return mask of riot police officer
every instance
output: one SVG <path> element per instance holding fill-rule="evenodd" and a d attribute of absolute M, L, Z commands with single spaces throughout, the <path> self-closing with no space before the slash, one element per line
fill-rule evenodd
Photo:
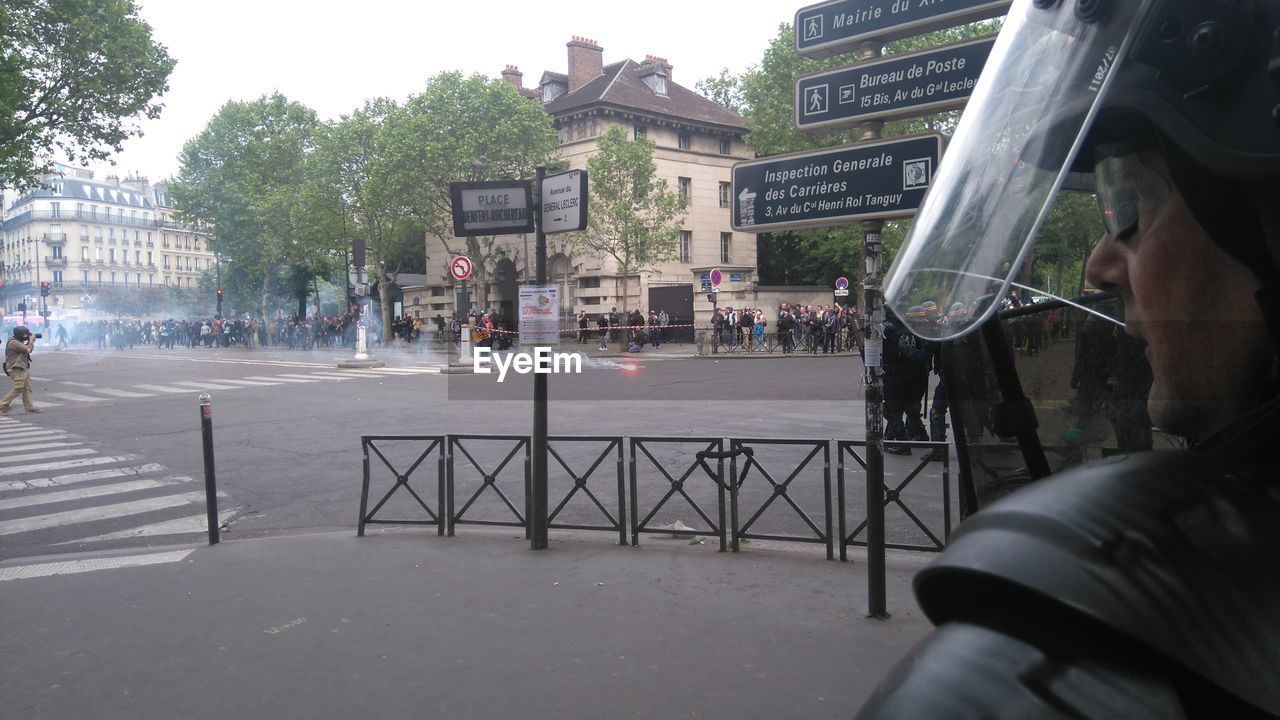
<path fill-rule="evenodd" d="M 884 682 L 859 717 L 889 718 L 950 717 L 1280 717 L 1280 575 L 1273 558 L 1280 541 L 1280 471 L 1273 447 L 1280 434 L 1280 28 L 1280 0 L 1015 0 L 977 88 L 886 282 L 886 301 L 898 313 L 926 298 L 973 307 L 969 317 L 932 337 L 941 341 L 971 331 L 994 313 L 1069 172 L 1092 172 L 1105 230 L 1085 269 L 1090 283 L 1121 296 L 1126 334 L 1145 342 L 1153 376 L 1146 407 L 1155 426 L 1188 438 L 1191 450 L 1139 453 L 1083 466 L 1030 485 L 967 518 L 942 555 L 915 579 L 918 604 L 938 628 Z"/>
<path fill-rule="evenodd" d="M 883 353 L 885 432 L 884 437 L 886 441 L 919 440 L 923 432 L 920 403 L 924 393 L 920 388 L 920 377 L 926 378 L 931 355 L 926 343 L 909 331 L 899 319 L 891 315 L 886 320 L 883 330 Z M 910 450 L 904 446 L 888 445 L 884 451 L 892 454 L 910 454 Z M 923 318 L 923 307 L 913 307 L 907 314 L 910 319 Z"/>

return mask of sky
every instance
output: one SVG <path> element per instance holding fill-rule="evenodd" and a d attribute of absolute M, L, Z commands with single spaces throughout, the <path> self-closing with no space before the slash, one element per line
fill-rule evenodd
<path fill-rule="evenodd" d="M 430 76 L 452 69 L 496 78 L 507 64 L 519 67 L 526 87 L 536 86 L 543 71 L 567 72 L 567 42 L 576 36 L 594 40 L 603 47 L 604 64 L 652 55 L 666 58 L 673 65 L 672 80 L 693 90 L 698 80 L 718 74 L 722 67 L 736 74 L 759 63 L 768 44 L 807 2 L 790 3 L 767 0 L 712 2 L 705 0 L 650 0 L 640 3 L 603 0 L 486 0 L 475 2 L 428 0 L 309 0 L 220 0 L 216 3 L 187 0 L 136 0 L 155 37 L 177 61 L 159 119 L 142 122 L 143 137 L 130 139 L 113 162 L 90 165 L 98 176 L 140 174 L 154 181 L 177 174 L 181 145 L 198 134 L 228 100 L 251 100 L 275 91 L 314 109 L 323 120 L 334 120 L 378 96 L 403 100 L 424 87 Z"/>

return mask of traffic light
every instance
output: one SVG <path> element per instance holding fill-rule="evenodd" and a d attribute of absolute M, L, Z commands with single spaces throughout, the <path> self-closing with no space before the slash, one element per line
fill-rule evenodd
<path fill-rule="evenodd" d="M 220 301 L 223 295 L 223 290 L 220 288 L 216 290 L 216 296 Z"/>
<path fill-rule="evenodd" d="M 41 297 L 48 297 L 50 293 L 50 286 L 49 282 L 41 282 Z"/>

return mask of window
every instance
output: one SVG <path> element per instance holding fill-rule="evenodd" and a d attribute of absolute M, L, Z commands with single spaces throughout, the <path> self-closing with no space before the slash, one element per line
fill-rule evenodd
<path fill-rule="evenodd" d="M 142 286 L 142 275 L 139 271 L 139 273 L 136 273 L 136 282 L 138 286 Z"/>
<path fill-rule="evenodd" d="M 86 262 L 89 260 L 88 247 L 81 247 L 81 261 Z"/>
<path fill-rule="evenodd" d="M 679 250 L 679 262 L 690 262 L 691 245 L 692 235 L 692 231 L 682 231 L 680 239 Z"/>
<path fill-rule="evenodd" d="M 97 281 L 100 286 L 103 282 L 104 275 L 103 271 L 97 271 Z"/>
<path fill-rule="evenodd" d="M 95 260 L 100 261 L 102 260 L 102 247 L 95 247 Z"/>
<path fill-rule="evenodd" d="M 116 284 L 116 272 L 112 271 L 110 274 L 110 280 L 112 284 Z"/>
<path fill-rule="evenodd" d="M 63 281 L 63 275 L 62 271 L 56 270 L 53 273 L 53 282 L 60 285 Z"/>
<path fill-rule="evenodd" d="M 141 265 L 141 251 L 135 250 L 134 255 L 135 259 L 135 263 Z"/>
<path fill-rule="evenodd" d="M 109 262 L 114 264 L 116 261 L 116 250 L 113 248 L 109 250 Z"/>
<path fill-rule="evenodd" d="M 198 237 L 194 241 L 194 250 L 199 252 L 200 248 L 200 242 Z"/>
<path fill-rule="evenodd" d="M 89 239 L 89 231 L 87 225 L 80 225 L 80 239 L 86 243 Z"/>
<path fill-rule="evenodd" d="M 152 251 L 148 251 L 147 254 L 147 263 L 149 266 L 154 264 L 153 255 Z"/>
<path fill-rule="evenodd" d="M 725 263 L 731 262 L 731 252 L 732 232 L 721 232 L 721 258 L 720 262 Z"/>
<path fill-rule="evenodd" d="M 721 139 L 719 143 L 719 154 L 724 155 L 731 155 L 731 140 L 727 139 Z"/>
<path fill-rule="evenodd" d="M 198 271 L 199 269 L 200 271 L 200 259 L 196 257 L 194 264 L 194 269 Z"/>
<path fill-rule="evenodd" d="M 108 234 L 109 242 L 113 244 L 115 243 L 115 228 L 108 228 Z"/>
<path fill-rule="evenodd" d="M 680 195 L 687 205 L 691 203 L 691 179 L 686 177 L 678 177 L 678 187 Z"/>
<path fill-rule="evenodd" d="M 726 208 L 730 207 L 731 201 L 731 183 L 727 182 L 719 182 L 719 206 L 722 208 Z"/>
<path fill-rule="evenodd" d="M 90 283 L 90 271 L 83 271 L 83 283 L 87 285 Z"/>
<path fill-rule="evenodd" d="M 169 237 L 167 233 L 162 233 L 162 248 L 169 248 Z"/>
<path fill-rule="evenodd" d="M 62 259 L 62 246 L 58 245 L 55 245 L 51 247 L 53 259 Z"/>
<path fill-rule="evenodd" d="M 580 299 L 581 303 L 584 305 L 601 305 L 601 297 L 597 296 L 592 296 L 590 297 L 584 297 Z"/>
<path fill-rule="evenodd" d="M 579 277 L 579 288 L 599 288 L 601 285 L 601 278 L 598 276 L 594 276 L 590 277 Z"/>
<path fill-rule="evenodd" d="M 167 270 L 170 268 L 169 256 L 164 254 L 163 259 L 163 268 Z"/>
<path fill-rule="evenodd" d="M 76 213 L 77 217 L 83 217 L 84 211 L 84 203 L 76 203 Z"/>
<path fill-rule="evenodd" d="M 647 130 L 645 126 L 641 125 L 634 125 L 634 135 L 636 139 L 647 136 Z"/>
<path fill-rule="evenodd" d="M 98 210 L 98 205 L 90 205 L 90 216 L 93 220 L 97 218 Z"/>
<path fill-rule="evenodd" d="M 691 135 L 687 132 L 678 132 L 678 147 L 682 150 L 691 150 Z"/>

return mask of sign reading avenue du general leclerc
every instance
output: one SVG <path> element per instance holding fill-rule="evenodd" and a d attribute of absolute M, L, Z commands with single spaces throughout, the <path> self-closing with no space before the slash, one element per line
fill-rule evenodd
<path fill-rule="evenodd" d="M 862 42 L 869 40 L 888 41 L 998 16 L 1005 13 L 1012 4 L 1012 0 L 832 0 L 801 8 L 794 17 L 796 51 L 803 56 L 815 58 L 826 57 L 853 51 Z"/>

